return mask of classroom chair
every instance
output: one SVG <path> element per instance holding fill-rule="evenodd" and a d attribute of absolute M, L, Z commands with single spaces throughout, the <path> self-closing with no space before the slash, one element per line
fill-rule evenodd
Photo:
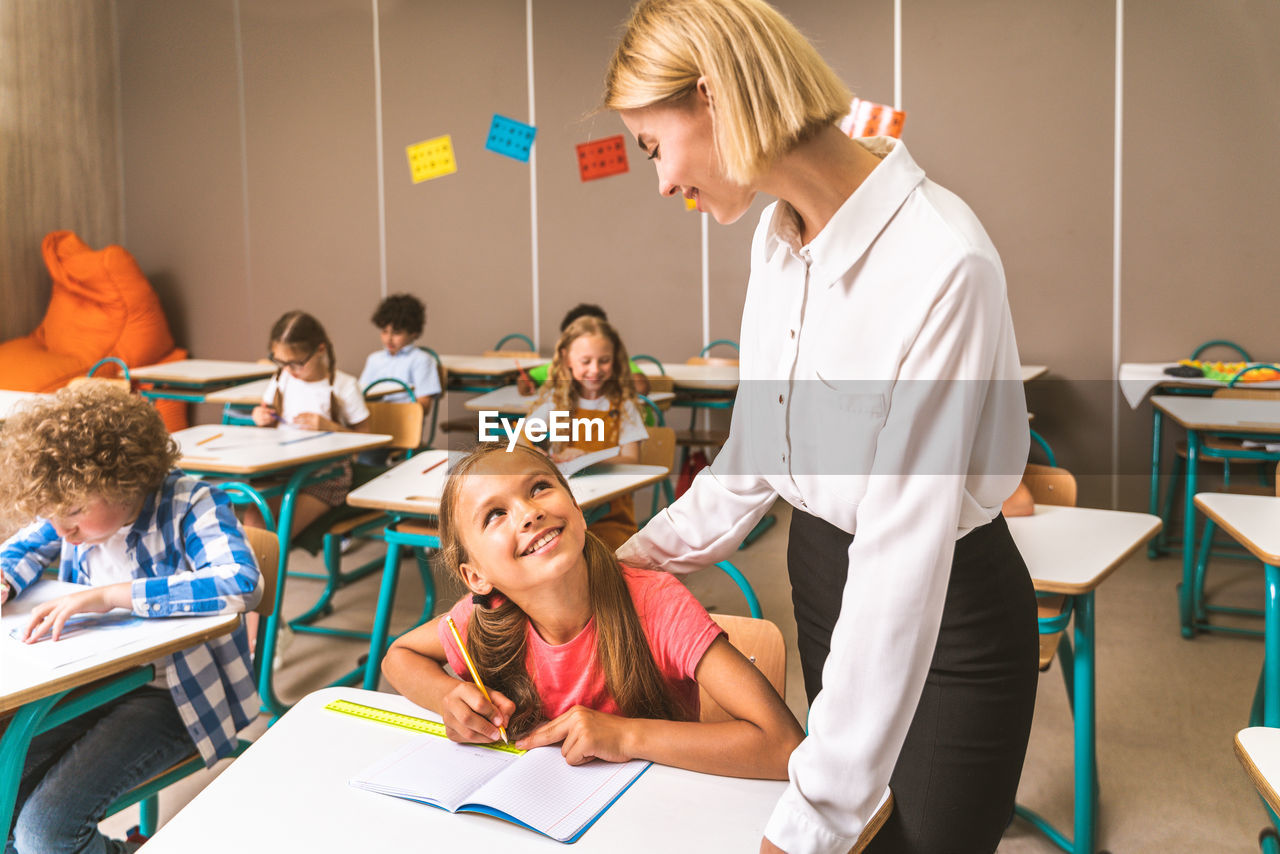
<path fill-rule="evenodd" d="M 1067 470 L 1054 466 L 1028 464 L 1024 470 L 1023 481 L 1027 486 L 1036 504 L 1064 506 L 1075 506 L 1077 499 L 1077 485 L 1074 477 Z M 1047 671 L 1059 650 L 1061 640 L 1071 615 L 1071 601 L 1064 594 L 1037 594 L 1040 635 L 1040 671 Z M 1063 668 L 1064 678 L 1070 681 L 1071 661 L 1071 652 L 1068 645 L 1062 652 L 1064 660 Z M 1068 683 L 1068 695 L 1072 688 Z"/>
<path fill-rule="evenodd" d="M 341 541 L 343 537 L 362 538 L 378 538 L 390 517 L 381 510 L 369 510 L 337 522 L 329 527 L 323 537 L 324 574 L 291 572 L 290 577 L 301 577 L 325 581 L 325 587 L 316 603 L 303 614 L 288 623 L 295 632 L 323 634 L 367 641 L 370 633 L 312 625 L 319 619 L 333 612 L 332 598 L 338 590 L 379 570 L 384 564 L 383 558 L 377 558 L 344 573 L 341 569 Z M 370 401 L 368 405 L 370 413 L 370 432 L 388 434 L 393 437 L 389 447 L 404 451 L 410 458 L 420 445 L 423 431 L 422 407 L 415 401 L 407 402 Z M 425 580 L 430 576 L 430 569 L 424 556 L 418 554 L 418 567 Z"/>
<path fill-rule="evenodd" d="M 1192 598 L 1193 617 L 1196 628 L 1205 631 L 1215 631 L 1263 638 L 1264 630 L 1213 624 L 1208 623 L 1208 613 L 1225 613 L 1239 616 L 1264 617 L 1265 613 L 1263 609 L 1212 605 L 1206 603 L 1204 593 L 1207 565 L 1212 552 L 1212 541 L 1217 529 L 1215 522 L 1207 517 L 1194 570 Z M 1256 485 L 1247 484 L 1240 488 L 1227 488 L 1228 492 L 1243 492 L 1247 494 L 1272 494 L 1272 490 L 1259 491 Z M 1280 498 L 1280 462 L 1275 469 L 1274 494 Z M 1263 390 L 1256 390 L 1256 395 Z M 1232 557 L 1237 555 L 1227 554 Z"/>
<path fill-rule="evenodd" d="M 783 636 L 775 624 L 765 619 L 713 613 L 712 618 L 726 633 L 731 644 L 759 669 L 781 697 L 785 700 L 786 686 L 786 651 Z M 700 722 L 728 721 L 733 719 L 700 687 Z"/>
<path fill-rule="evenodd" d="M 676 454 L 675 429 L 664 426 L 650 426 L 648 430 L 648 438 L 641 444 L 639 464 L 662 466 L 668 470 L 668 478 L 654 484 L 649 519 L 658 512 L 660 496 L 669 504 L 675 500 L 674 490 L 669 477 L 674 470 Z"/>
<path fill-rule="evenodd" d="M 491 350 L 485 352 L 485 356 L 503 356 L 537 358 L 539 355 L 531 338 L 521 333 L 511 333 L 501 337 Z M 526 351 L 502 351 L 503 346 L 510 341 L 520 341 L 526 346 Z"/>
<path fill-rule="evenodd" d="M 104 817 L 112 815 L 135 804 L 140 804 L 139 832 L 146 837 L 156 833 L 159 812 L 158 795 L 162 789 L 205 768 L 204 760 L 197 752 L 129 791 L 107 806 Z M 257 652 L 254 657 L 254 680 L 256 685 L 259 680 L 264 654 L 267 623 L 276 606 L 276 578 L 278 551 L 278 542 L 274 531 L 256 528 L 245 528 L 245 537 L 256 558 L 262 576 L 263 590 L 261 599 L 254 611 L 260 615 L 255 643 Z M 252 743 L 240 738 L 231 757 L 240 756 Z M 260 509 L 266 519 L 270 519 L 270 512 L 264 504 Z"/>

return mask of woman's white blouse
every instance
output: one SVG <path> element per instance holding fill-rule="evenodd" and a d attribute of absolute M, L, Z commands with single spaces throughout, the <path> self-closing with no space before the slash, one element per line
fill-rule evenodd
<path fill-rule="evenodd" d="M 856 536 L 849 550 L 849 573 L 819 696 L 809 712 L 809 736 L 791 757 L 789 787 L 767 825 L 767 837 L 788 852 L 846 852 L 882 800 L 921 692 L 935 646 L 956 539 L 993 519 L 1020 481 L 1029 441 L 1018 355 L 999 256 L 973 212 L 956 196 L 928 180 L 900 141 L 878 138 L 858 141 L 883 160 L 806 247 L 799 244 L 798 217 L 784 201 L 765 209 L 755 235 L 741 334 L 740 384 L 729 441 L 687 493 L 618 550 L 625 563 L 685 573 L 729 557 L 777 497 Z"/>

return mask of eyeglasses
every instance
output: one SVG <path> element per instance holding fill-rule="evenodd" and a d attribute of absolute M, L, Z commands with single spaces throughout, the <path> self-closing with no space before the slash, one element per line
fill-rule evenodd
<path fill-rule="evenodd" d="M 313 358 L 318 350 L 314 350 L 301 360 L 289 361 L 281 360 L 275 357 L 274 354 L 269 354 L 268 359 L 275 365 L 280 368 L 285 369 L 300 370 Z"/>

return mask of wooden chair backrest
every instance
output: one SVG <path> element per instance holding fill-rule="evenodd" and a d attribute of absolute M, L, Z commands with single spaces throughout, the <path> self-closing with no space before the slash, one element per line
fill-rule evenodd
<path fill-rule="evenodd" d="M 696 356 L 688 359 L 685 364 L 692 365 L 716 365 L 735 366 L 739 364 L 739 358 L 708 356 Z"/>
<path fill-rule="evenodd" d="M 649 388 L 651 392 L 674 392 L 674 381 L 672 377 L 664 375 L 648 375 Z"/>
<path fill-rule="evenodd" d="M 663 466 L 670 471 L 674 468 L 676 456 L 676 441 L 674 428 L 653 426 L 648 428 L 648 439 L 641 444 L 639 464 Z"/>
<path fill-rule="evenodd" d="M 73 378 L 67 383 L 67 387 L 74 388 L 90 385 L 97 385 L 118 388 L 126 392 L 131 392 L 131 385 L 130 381 L 123 378 L 96 377 L 90 377 L 86 376 Z"/>
<path fill-rule="evenodd" d="M 1280 399 L 1280 389 L 1247 388 L 1238 386 L 1218 389 L 1213 392 L 1213 397 L 1241 399 L 1253 399 L 1276 400 Z"/>
<path fill-rule="evenodd" d="M 263 591 L 261 599 L 254 610 L 264 618 L 273 614 L 277 577 L 279 545 L 277 535 L 273 532 L 266 529 L 246 526 L 244 530 L 246 540 L 256 558 L 263 582 Z"/>
<path fill-rule="evenodd" d="M 407 450 L 417 449 L 422 442 L 423 424 L 423 408 L 416 402 L 395 402 L 373 401 L 366 404 L 370 412 L 369 425 L 369 432 L 380 434 L 388 434 L 393 437 L 389 447 Z"/>
<path fill-rule="evenodd" d="M 484 352 L 484 357 L 492 357 L 518 359 L 534 359 L 541 358 L 540 354 L 536 351 L 520 350 L 488 350 Z"/>
<path fill-rule="evenodd" d="M 786 650 L 782 634 L 776 625 L 767 620 L 735 615 L 713 614 L 712 619 L 727 633 L 729 642 L 759 669 L 781 697 L 785 700 L 786 676 Z M 700 689 L 701 722 L 731 720 L 729 716 L 705 691 Z"/>
<path fill-rule="evenodd" d="M 1075 506 L 1077 499 L 1077 485 L 1074 476 L 1068 471 L 1062 468 L 1036 464 L 1028 464 L 1024 471 L 1023 480 L 1031 493 L 1034 501 L 1038 504 L 1065 506 Z"/>

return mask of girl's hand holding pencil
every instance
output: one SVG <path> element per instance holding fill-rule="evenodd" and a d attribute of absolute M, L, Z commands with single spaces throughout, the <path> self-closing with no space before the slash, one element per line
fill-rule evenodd
<path fill-rule="evenodd" d="M 502 740 L 502 731 L 515 710 L 515 704 L 498 690 L 490 691 L 488 700 L 476 683 L 459 681 L 458 685 L 444 697 L 441 710 L 441 717 L 445 725 L 448 737 L 453 741 L 461 743 L 490 743 Z"/>
<path fill-rule="evenodd" d="M 260 427 L 268 427 L 273 426 L 281 420 L 280 416 L 273 407 L 265 404 L 260 404 L 253 409 L 251 415 L 254 424 Z"/>

